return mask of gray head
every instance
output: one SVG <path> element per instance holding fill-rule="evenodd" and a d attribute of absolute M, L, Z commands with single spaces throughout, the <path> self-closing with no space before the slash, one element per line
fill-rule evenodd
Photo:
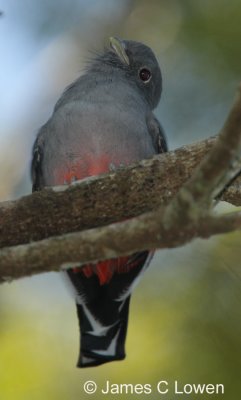
<path fill-rule="evenodd" d="M 162 80 L 160 68 L 153 52 L 148 46 L 138 42 L 126 40 L 122 40 L 112 37 L 110 39 L 110 47 L 100 56 L 96 58 L 90 69 L 93 70 L 100 70 L 107 67 L 120 71 L 123 79 L 128 79 L 129 82 L 138 87 L 138 88 L 144 95 L 147 101 L 152 109 L 156 107 L 160 99 L 162 88 Z"/>

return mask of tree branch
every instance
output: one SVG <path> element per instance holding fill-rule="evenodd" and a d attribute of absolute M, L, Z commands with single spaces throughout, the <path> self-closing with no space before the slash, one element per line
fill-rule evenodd
<path fill-rule="evenodd" d="M 25 245 L 20 245 L 7 248 L 1 250 L 0 263 L 0 282 L 40 273 L 59 270 L 60 266 L 65 267 L 69 267 L 91 262 L 127 255 L 139 251 L 150 249 L 173 248 L 189 242 L 195 238 L 207 238 L 213 235 L 230 232 L 241 229 L 241 212 L 234 213 L 218 217 L 208 216 L 199 219 L 196 224 L 190 225 L 179 225 L 174 228 L 167 229 L 162 220 L 163 212 L 158 211 L 147 213 L 140 216 L 124 222 L 112 224 L 106 227 L 96 228 L 87 231 L 68 234 L 51 238 Z"/>
<path fill-rule="evenodd" d="M 27 243 L 53 236 L 92 228 L 105 225 L 142 214 L 155 209 L 161 205 L 166 205 L 176 194 L 180 188 L 190 177 L 196 167 L 217 142 L 217 138 L 211 138 L 195 144 L 186 146 L 166 154 L 156 156 L 149 160 L 144 160 L 136 164 L 109 174 L 88 178 L 68 186 L 60 186 L 33 193 L 18 200 L 5 202 L 0 204 L 0 247 Z M 241 205 L 241 175 L 224 191 L 221 198 L 237 206 Z"/>
<path fill-rule="evenodd" d="M 56 233 L 60 234 L 93 226 L 106 224 L 114 220 L 125 219 L 155 207 L 157 211 L 152 211 L 127 221 L 76 233 L 68 233 L 64 235 L 50 238 L 33 243 L 0 250 L 0 281 L 9 276 L 14 278 L 51 270 L 58 269 L 60 265 L 85 263 L 129 254 L 138 251 L 149 249 L 179 246 L 197 237 L 208 237 L 212 235 L 241 229 L 241 212 L 218 217 L 211 215 L 211 201 L 235 175 L 241 172 L 241 95 L 239 90 L 239 95 L 231 111 L 218 139 L 211 139 L 192 146 L 188 146 L 171 153 L 140 162 L 136 165 L 99 178 L 93 178 L 67 188 L 48 189 L 16 201 L 3 204 L 0 210 L 1 226 L 1 244 L 23 243 L 52 235 Z M 240 177 L 231 186 L 231 197 L 235 199 L 240 206 Z M 19 227 L 21 233 L 16 240 L 12 237 L 17 218 L 21 219 Z M 184 183 L 194 168 L 207 152 L 207 147 L 211 150 L 194 172 L 190 179 Z M 6 230 L 7 222 L 12 224 L 8 227 L 10 234 Z M 86 209 L 88 216 L 84 218 Z M 4 232 L 7 237 L 3 237 Z M 28 232 L 23 231 L 27 228 Z"/>
<path fill-rule="evenodd" d="M 196 168 L 190 179 L 183 185 L 177 194 L 167 207 L 164 217 L 164 222 L 169 226 L 177 224 L 177 218 L 181 219 L 185 224 L 191 223 L 203 216 L 207 214 L 207 210 L 211 208 L 213 199 L 224 190 L 226 185 L 236 176 L 241 172 L 241 85 L 238 91 L 238 95 L 230 112 L 223 128 L 215 145 L 201 162 L 198 168 Z"/>

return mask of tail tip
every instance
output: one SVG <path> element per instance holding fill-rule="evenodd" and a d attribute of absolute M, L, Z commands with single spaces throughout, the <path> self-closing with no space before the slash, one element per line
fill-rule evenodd
<path fill-rule="evenodd" d="M 83 368 L 101 366 L 99 365 L 105 364 L 109 362 L 118 361 L 124 360 L 126 356 L 125 354 L 112 356 L 113 357 L 107 356 L 98 356 L 98 357 L 92 354 L 93 355 L 87 355 L 81 354 L 77 364 L 77 368 Z"/>

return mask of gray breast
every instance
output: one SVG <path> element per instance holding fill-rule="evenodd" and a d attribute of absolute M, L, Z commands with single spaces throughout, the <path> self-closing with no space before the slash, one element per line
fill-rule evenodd
<path fill-rule="evenodd" d="M 153 145 L 151 136 L 149 134 L 146 123 L 146 105 L 136 96 L 132 94 L 128 97 L 125 93 L 125 98 L 118 97 L 119 102 L 114 98 L 113 93 L 106 93 L 101 97 L 95 97 L 96 93 L 93 92 L 83 99 L 68 102 L 57 109 L 45 127 L 45 148 L 43 168 L 43 172 L 46 184 L 52 184 L 57 182 L 53 177 L 53 171 L 57 169 L 71 168 L 71 163 L 81 162 L 86 163 L 88 159 L 92 162 L 97 162 L 102 157 L 106 157 L 111 164 L 129 164 L 138 160 L 151 157 L 155 152 Z"/>

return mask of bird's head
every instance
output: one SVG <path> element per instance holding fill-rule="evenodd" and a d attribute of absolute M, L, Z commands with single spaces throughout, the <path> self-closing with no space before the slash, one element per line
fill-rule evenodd
<path fill-rule="evenodd" d="M 98 60 L 98 61 L 112 68 L 120 71 L 122 77 L 124 76 L 130 83 L 136 85 L 144 95 L 151 108 L 154 109 L 157 105 L 161 96 L 162 86 L 162 78 L 160 68 L 157 60 L 152 50 L 147 46 L 138 42 L 126 40 L 121 40 L 115 37 L 110 37 L 110 46 Z"/>
<path fill-rule="evenodd" d="M 136 83 L 136 84 L 144 94 L 146 99 L 152 108 L 155 108 L 159 101 L 161 95 L 162 85 L 162 80 L 160 68 L 156 58 L 152 50 L 147 46 L 138 42 L 126 40 L 121 40 L 112 36 L 110 39 L 110 48 L 120 68 L 122 67 L 126 72 L 127 77 Z"/>

